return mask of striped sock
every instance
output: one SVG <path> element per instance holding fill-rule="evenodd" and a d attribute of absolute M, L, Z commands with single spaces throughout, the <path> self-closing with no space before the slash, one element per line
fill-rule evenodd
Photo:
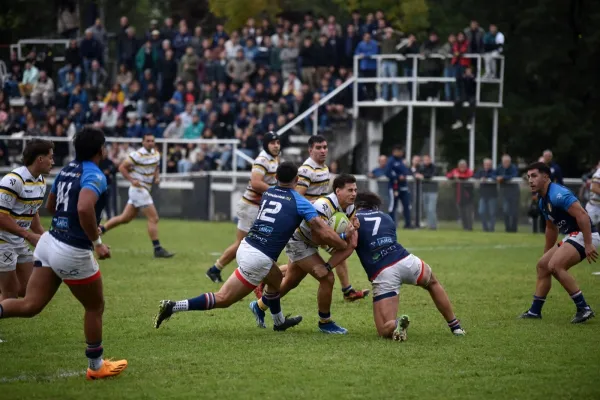
<path fill-rule="evenodd" d="M 102 341 L 97 343 L 87 343 L 87 347 L 85 351 L 86 356 L 88 359 L 88 367 L 92 370 L 97 371 L 102 367 L 103 363 L 102 357 L 103 353 Z"/>
<path fill-rule="evenodd" d="M 209 310 L 214 308 L 216 304 L 215 295 L 211 292 L 209 293 L 204 293 L 194 298 L 187 300 L 188 304 L 188 309 L 191 310 L 201 310 L 199 311 Z"/>
<path fill-rule="evenodd" d="M 539 316 L 537 315 L 541 315 L 542 308 L 546 300 L 546 296 L 538 296 L 534 295 L 532 304 L 529 310 L 528 311 L 529 314 Z"/>
<path fill-rule="evenodd" d="M 459 320 L 456 318 L 453 319 L 447 322 L 448 326 L 452 332 L 453 332 L 458 329 L 461 329 L 460 320 Z"/>
<path fill-rule="evenodd" d="M 577 308 L 577 310 L 585 310 L 590 308 L 583 296 L 582 292 L 579 289 L 578 291 L 570 295 Z"/>
<path fill-rule="evenodd" d="M 262 311 L 265 311 L 269 309 L 268 301 L 264 296 L 257 300 L 257 303 L 259 307 Z"/>
<path fill-rule="evenodd" d="M 341 289 L 344 294 L 344 295 L 348 295 L 354 291 L 353 287 L 351 286 L 353 285 L 348 285 L 350 286 Z"/>
<path fill-rule="evenodd" d="M 282 325 L 285 320 L 281 310 L 280 299 L 280 293 L 265 293 L 263 296 L 267 301 L 270 309 L 272 317 L 274 321 L 275 325 Z"/>
<path fill-rule="evenodd" d="M 324 313 L 320 311 L 318 312 L 319 318 L 319 323 L 323 324 L 326 323 L 331 322 L 331 317 L 330 312 L 328 312 Z"/>

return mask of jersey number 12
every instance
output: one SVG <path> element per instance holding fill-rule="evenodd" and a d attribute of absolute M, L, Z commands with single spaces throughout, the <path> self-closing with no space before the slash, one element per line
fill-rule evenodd
<path fill-rule="evenodd" d="M 67 183 L 63 182 L 59 182 L 57 186 L 57 197 L 56 208 L 57 212 L 62 206 L 65 213 L 68 209 L 69 197 L 69 192 L 72 186 L 72 182 Z"/>
<path fill-rule="evenodd" d="M 281 211 L 282 205 L 281 203 L 274 201 L 269 201 L 268 203 L 270 207 L 265 207 L 268 201 L 264 201 L 261 206 L 260 211 L 259 209 L 258 219 L 266 222 L 273 223 L 275 222 L 275 218 L 268 216 L 269 214 L 273 215 L 277 214 Z"/>

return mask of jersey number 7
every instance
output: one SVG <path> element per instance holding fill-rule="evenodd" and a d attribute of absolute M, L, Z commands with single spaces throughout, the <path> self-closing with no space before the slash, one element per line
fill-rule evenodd
<path fill-rule="evenodd" d="M 364 220 L 368 222 L 371 221 L 375 221 L 372 233 L 372 237 L 373 236 L 377 235 L 381 221 L 381 217 L 365 217 Z"/>

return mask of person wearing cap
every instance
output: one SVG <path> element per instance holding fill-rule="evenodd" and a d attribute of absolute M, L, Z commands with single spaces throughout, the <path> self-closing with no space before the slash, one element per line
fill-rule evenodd
<path fill-rule="evenodd" d="M 236 258 L 236 254 L 241 242 L 247 235 L 258 215 L 260 202 L 262 197 L 262 193 L 277 183 L 275 174 L 280 162 L 279 156 L 281 147 L 279 137 L 275 132 L 269 131 L 264 135 L 262 143 L 263 149 L 254 161 L 251 172 L 251 177 L 248 185 L 242 197 L 238 203 L 237 210 L 238 221 L 235 242 L 229 246 L 211 268 L 207 269 L 206 276 L 214 282 L 219 283 L 223 282 L 221 275 L 221 271 Z"/>

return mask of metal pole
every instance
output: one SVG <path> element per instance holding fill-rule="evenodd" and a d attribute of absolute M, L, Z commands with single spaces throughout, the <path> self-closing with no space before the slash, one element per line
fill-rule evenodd
<path fill-rule="evenodd" d="M 412 155 L 412 147 L 413 125 L 413 106 L 409 104 L 408 109 L 407 122 L 406 145 L 406 159 L 410 164 L 410 162 Z"/>
<path fill-rule="evenodd" d="M 492 150 L 492 155 L 493 165 L 495 168 L 498 164 L 498 159 L 497 161 L 498 155 L 498 115 L 499 113 L 498 108 L 493 108 L 493 127 Z"/>
<path fill-rule="evenodd" d="M 381 78 L 381 71 L 382 73 L 381 66 L 381 58 L 377 56 L 376 61 L 376 73 L 378 78 Z M 381 85 L 382 81 L 381 80 L 376 83 L 376 99 L 380 99 L 381 97 Z"/>
<path fill-rule="evenodd" d="M 418 60 L 417 56 L 414 56 L 413 59 L 412 81 L 412 90 L 411 101 L 417 101 L 417 86 L 418 64 Z"/>
<path fill-rule="evenodd" d="M 479 106 L 480 101 L 481 83 L 481 55 L 478 55 L 477 60 L 477 65 L 476 86 L 476 106 Z"/>
<path fill-rule="evenodd" d="M 471 128 L 469 131 L 469 168 L 474 171 L 475 165 L 475 116 L 473 116 L 471 124 Z"/>
<path fill-rule="evenodd" d="M 353 59 L 353 72 L 355 79 L 354 83 L 353 84 L 353 117 L 354 119 L 358 119 L 359 110 L 358 103 L 358 80 L 359 76 L 358 72 L 358 56 L 354 56 Z"/>
<path fill-rule="evenodd" d="M 431 109 L 430 126 L 430 156 L 433 164 L 435 162 L 436 138 L 436 107 L 432 107 Z"/>
<path fill-rule="evenodd" d="M 318 133 L 318 107 L 314 112 L 312 116 L 313 121 L 312 134 L 314 136 L 316 136 Z"/>
<path fill-rule="evenodd" d="M 162 165 L 161 172 L 163 176 L 167 174 L 167 170 L 168 156 L 167 142 L 163 142 L 162 145 Z"/>
<path fill-rule="evenodd" d="M 233 175 L 232 182 L 233 188 L 232 192 L 236 190 L 237 178 L 237 156 L 238 144 L 234 142 L 233 147 L 232 164 Z"/>
<path fill-rule="evenodd" d="M 500 78 L 499 97 L 499 102 L 501 106 L 503 103 L 503 95 L 504 83 L 505 63 L 505 58 L 503 57 L 499 59 L 501 63 L 500 74 Z"/>

